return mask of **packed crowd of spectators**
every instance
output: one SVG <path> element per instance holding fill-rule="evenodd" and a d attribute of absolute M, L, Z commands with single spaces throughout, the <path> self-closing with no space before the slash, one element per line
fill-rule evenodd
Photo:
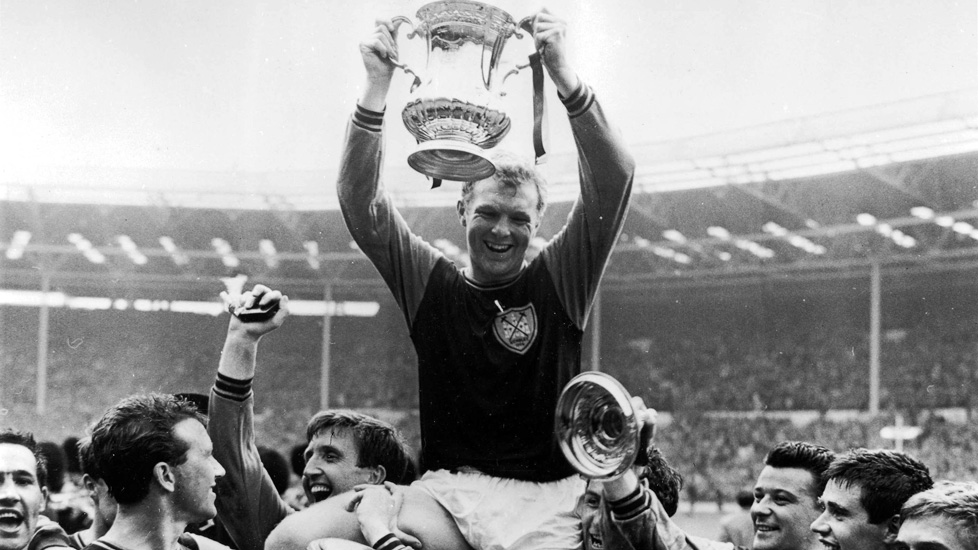
<path fill-rule="evenodd" d="M 881 346 L 881 416 L 830 420 L 827 411 L 865 411 L 868 405 L 869 331 L 845 318 L 818 328 L 781 322 L 768 331 L 732 325 L 725 331 L 658 328 L 636 336 L 606 338 L 601 366 L 652 407 L 671 413 L 672 423 L 660 430 L 659 445 L 665 455 L 685 466 L 685 501 L 729 500 L 756 478 L 764 453 L 774 442 L 789 439 L 817 441 L 835 449 L 893 446 L 879 437 L 880 428 L 893 422 L 895 412 L 925 428 L 920 438 L 905 443 L 943 479 L 978 478 L 978 429 L 942 418 L 940 409 L 957 408 L 971 414 L 978 367 L 978 318 L 966 315 L 954 318 L 927 319 L 907 328 L 885 330 Z M 52 311 L 48 356 L 46 415 L 36 415 L 37 378 L 36 309 L 6 307 L 0 320 L 7 329 L 0 339 L 0 421 L 59 440 L 76 434 L 122 396 L 148 391 L 207 393 L 219 356 L 227 318 L 170 313 Z M 342 318 L 332 324 L 330 406 L 367 410 L 386 417 L 404 430 L 415 450 L 420 447 L 417 424 L 417 386 L 413 353 L 399 320 Z M 318 409 L 322 324 L 317 318 L 292 318 L 289 330 L 268 339 L 259 359 L 263 366 L 256 403 L 258 433 L 263 443 L 286 452 L 301 439 L 303 423 Z M 774 411 L 811 411 L 816 420 L 802 422 Z M 607 322 L 604 330 L 617 335 L 617 325 Z"/>

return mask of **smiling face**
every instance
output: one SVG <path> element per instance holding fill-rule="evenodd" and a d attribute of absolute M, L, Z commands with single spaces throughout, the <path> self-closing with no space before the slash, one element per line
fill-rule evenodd
<path fill-rule="evenodd" d="M 178 503 L 178 508 L 184 512 L 190 522 L 204 521 L 214 517 L 217 512 L 215 505 L 216 496 L 214 489 L 218 478 L 225 474 L 225 470 L 212 455 L 213 445 L 203 425 L 195 419 L 185 419 L 174 426 L 173 433 L 178 440 L 189 446 L 185 462 L 173 467 L 175 478 L 175 497 Z"/>
<path fill-rule="evenodd" d="M 471 264 L 470 278 L 476 282 L 486 284 L 505 282 L 515 277 L 520 273 L 528 246 L 536 234 L 540 221 L 540 215 L 538 211 L 539 195 L 533 184 L 529 183 L 517 186 L 508 185 L 492 178 L 475 183 L 467 199 L 459 202 L 457 207 L 460 220 L 466 231 L 466 242 Z"/>
<path fill-rule="evenodd" d="M 380 475 L 377 468 L 362 467 L 358 466 L 359 458 L 358 448 L 352 431 L 341 429 L 326 429 L 315 435 L 308 445 L 304 455 L 306 461 L 302 482 L 308 500 L 313 503 L 323 501 L 331 496 L 351 490 L 358 484 L 382 482 L 384 476 Z"/>
<path fill-rule="evenodd" d="M 40 512 L 44 509 L 46 498 L 46 490 L 41 487 L 37 475 L 37 461 L 34 455 L 28 448 L 21 445 L 9 443 L 0 443 L 0 550 L 20 550 L 26 547 L 35 530 Z"/>
<path fill-rule="evenodd" d="M 818 514 L 815 491 L 817 486 L 814 476 L 807 470 L 800 468 L 777 468 L 770 466 L 765 466 L 758 478 L 754 490 L 754 503 L 751 508 L 751 515 L 755 529 L 753 548 L 759 550 L 791 550 L 815 548 L 819 547 L 817 540 L 808 527 Z"/>
<path fill-rule="evenodd" d="M 855 485 L 843 486 L 836 480 L 829 480 L 819 501 L 825 509 L 810 527 L 819 536 L 819 540 L 825 547 L 836 550 L 882 550 L 886 549 L 887 521 L 871 525 L 868 513 L 860 502 L 861 488 Z"/>
<path fill-rule="evenodd" d="M 583 550 L 603 550 L 604 546 L 604 541 L 602 536 L 600 519 L 601 515 L 602 491 L 601 483 L 593 480 L 588 482 L 587 489 L 582 497 L 582 505 L 580 511 L 582 524 L 583 542 Z"/>

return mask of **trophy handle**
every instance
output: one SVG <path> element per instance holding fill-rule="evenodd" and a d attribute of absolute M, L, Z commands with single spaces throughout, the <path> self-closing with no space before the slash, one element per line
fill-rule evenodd
<path fill-rule="evenodd" d="M 506 94 L 504 87 L 506 81 L 509 77 L 518 73 L 522 70 L 530 67 L 533 64 L 532 55 L 526 64 L 518 64 L 504 75 L 500 84 L 500 95 L 505 96 Z M 517 26 L 518 29 L 514 36 L 520 39 L 524 36 L 518 32 L 519 30 L 523 30 L 532 37 L 532 24 L 535 16 L 527 16 L 521 20 Z M 543 52 L 538 52 L 542 58 Z"/>
<path fill-rule="evenodd" d="M 422 83 L 421 79 L 418 74 L 414 71 L 405 63 L 400 62 L 392 57 L 390 61 L 395 67 L 399 68 L 407 74 L 413 75 L 414 79 L 409 92 L 414 92 Z M 392 20 L 395 32 L 403 22 L 412 26 L 412 32 L 407 35 L 408 40 L 417 34 L 412 21 L 407 16 L 395 16 Z"/>

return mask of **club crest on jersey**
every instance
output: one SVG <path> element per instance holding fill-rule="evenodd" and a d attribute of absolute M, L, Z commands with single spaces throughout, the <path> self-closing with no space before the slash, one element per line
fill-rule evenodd
<path fill-rule="evenodd" d="M 512 351 L 522 355 L 527 351 L 534 341 L 538 330 L 538 325 L 534 307 L 532 303 L 520 308 L 507 309 L 494 318 L 493 327 L 496 338 L 503 346 Z"/>

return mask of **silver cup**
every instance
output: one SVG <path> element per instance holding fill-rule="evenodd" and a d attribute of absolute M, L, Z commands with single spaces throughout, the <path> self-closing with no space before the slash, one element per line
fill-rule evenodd
<path fill-rule="evenodd" d="M 415 77 L 409 102 L 402 112 L 403 123 L 418 142 L 418 149 L 408 157 L 408 165 L 431 178 L 457 181 L 477 181 L 494 175 L 495 167 L 484 150 L 497 146 L 510 130 L 511 122 L 507 114 L 499 109 L 503 82 L 511 75 L 529 65 L 518 65 L 499 79 L 500 58 L 508 39 L 512 37 L 523 38 L 519 28 L 530 29 L 531 17 L 518 23 L 505 11 L 483 3 L 471 1 L 440 1 L 424 5 L 417 12 L 418 24 L 403 16 L 392 18 L 395 27 L 408 22 L 413 28 L 406 38 L 423 37 L 427 45 L 427 66 L 421 75 L 403 63 L 395 61 L 396 65 Z"/>
<path fill-rule="evenodd" d="M 631 403 L 631 397 L 625 388 L 612 376 L 598 372 L 585 372 L 573 378 L 564 389 L 558 401 L 556 416 L 556 434 L 561 450 L 572 466 L 582 475 L 590 479 L 606 479 L 616 477 L 634 464 L 642 446 L 642 426 Z"/>

